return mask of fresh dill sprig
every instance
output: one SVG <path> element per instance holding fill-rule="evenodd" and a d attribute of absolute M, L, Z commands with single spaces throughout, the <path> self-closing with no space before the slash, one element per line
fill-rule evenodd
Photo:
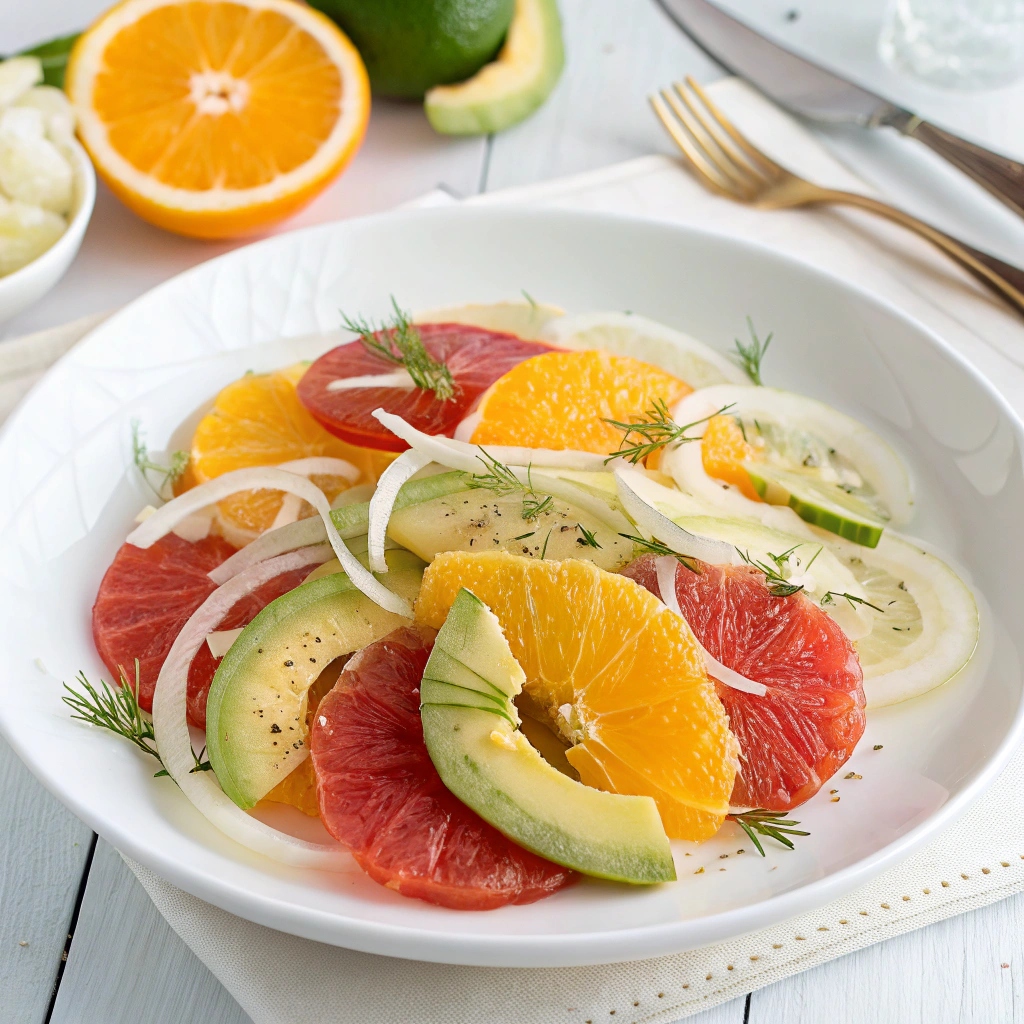
<path fill-rule="evenodd" d="M 734 360 L 746 374 L 754 385 L 762 386 L 761 367 L 762 361 L 774 336 L 774 332 L 770 333 L 763 342 L 758 338 L 751 317 L 746 318 L 751 340 L 747 345 L 735 338 L 735 349 Z"/>
<path fill-rule="evenodd" d="M 602 548 L 602 545 L 598 542 L 594 533 L 586 528 L 581 523 L 577 523 L 577 529 L 581 532 L 582 536 L 576 540 L 578 544 L 598 549 Z"/>
<path fill-rule="evenodd" d="M 532 492 L 528 492 L 523 498 L 522 507 L 522 519 L 530 521 L 534 520 L 551 509 L 553 505 L 553 497 L 549 495 L 542 497 Z"/>
<path fill-rule="evenodd" d="M 481 488 L 490 490 L 502 496 L 521 490 L 527 490 L 526 486 L 519 480 L 509 467 L 492 456 L 484 448 L 478 447 L 481 454 L 476 457 L 483 465 L 486 472 L 478 474 L 472 474 L 467 481 L 470 488 Z"/>
<path fill-rule="evenodd" d="M 434 359 L 425 348 L 419 330 L 412 324 L 409 314 L 400 308 L 393 296 L 394 319 L 376 328 L 372 322 L 351 318 L 342 313 L 342 321 L 345 328 L 357 334 L 366 349 L 397 365 L 404 367 L 418 388 L 433 391 L 439 400 L 446 401 L 453 398 L 455 389 L 454 381 L 448 368 L 445 364 Z"/>
<path fill-rule="evenodd" d="M 527 482 L 523 483 L 509 467 L 502 463 L 481 447 L 479 458 L 487 472 L 480 474 L 473 474 L 468 481 L 470 488 L 486 488 L 502 496 L 519 491 L 523 492 L 521 515 L 524 520 L 533 521 L 552 509 L 554 502 L 552 495 L 542 496 L 535 491 L 532 482 L 532 467 L 527 467 Z"/>
<path fill-rule="evenodd" d="M 751 840 L 762 857 L 767 856 L 757 835 L 769 837 L 791 850 L 795 848 L 788 836 L 809 836 L 809 832 L 798 830 L 792 826 L 800 825 L 799 821 L 787 819 L 784 812 L 776 812 L 761 808 L 756 808 L 749 811 L 731 814 L 727 817 L 741 826 Z"/>
<path fill-rule="evenodd" d="M 618 450 L 605 460 L 606 464 L 616 458 L 624 458 L 634 465 L 665 446 L 675 446 L 700 439 L 685 435 L 688 430 L 726 412 L 732 405 L 727 405 L 713 413 L 687 424 L 681 425 L 675 423 L 672 419 L 665 401 L 659 398 L 653 400 L 651 409 L 644 411 L 645 419 L 629 423 L 607 419 L 603 421 L 624 432 Z M 630 444 L 631 434 L 639 439 L 636 443 Z"/>
<path fill-rule="evenodd" d="M 687 556 L 674 551 L 666 545 L 655 540 L 647 540 L 639 536 L 621 533 L 619 535 L 651 553 L 674 557 L 686 568 L 699 575 L 701 570 L 695 565 L 696 560 L 691 556 Z"/>
<path fill-rule="evenodd" d="M 135 659 L 135 685 L 130 684 L 122 667 L 120 671 L 120 686 L 113 687 L 101 678 L 99 688 L 94 687 L 81 670 L 76 677 L 80 690 L 64 683 L 65 694 L 61 698 L 73 711 L 72 718 L 113 732 L 128 740 L 160 763 L 161 769 L 153 777 L 169 776 L 157 748 L 152 720 L 141 708 L 138 699 L 140 662 Z M 209 760 L 203 760 L 206 750 L 205 746 L 199 755 L 192 751 L 195 764 L 190 773 L 213 770 Z"/>
<path fill-rule="evenodd" d="M 857 605 L 861 605 L 866 606 L 882 614 L 885 614 L 885 610 L 870 602 L 858 596 L 843 592 L 844 593 L 829 591 L 822 596 L 820 603 L 822 606 L 834 604 L 837 598 L 845 599 L 853 609 Z"/>
<path fill-rule="evenodd" d="M 540 557 L 542 561 L 546 556 L 546 552 L 553 528 L 549 530 L 544 542 Z"/>
<path fill-rule="evenodd" d="M 163 497 L 163 492 L 180 478 L 188 465 L 189 457 L 188 452 L 179 450 L 170 453 L 170 461 L 167 466 L 155 461 L 150 457 L 147 446 L 144 440 L 139 420 L 134 418 L 131 423 L 133 462 L 146 482 L 158 497 Z M 150 472 L 160 477 L 160 487 L 154 487 L 149 477 Z"/>
<path fill-rule="evenodd" d="M 538 307 L 538 303 L 525 289 L 521 289 L 521 293 L 524 297 L 532 309 L 536 311 Z"/>
<path fill-rule="evenodd" d="M 139 683 L 139 663 L 136 659 L 136 683 L 133 689 L 121 668 L 121 686 L 111 687 L 105 680 L 101 680 L 99 689 L 93 686 L 81 670 L 76 677 L 80 691 L 65 683 L 63 688 L 68 692 L 61 698 L 74 712 L 71 717 L 113 732 L 127 739 L 146 753 L 156 758 L 163 765 L 155 743 L 155 735 L 152 723 L 139 706 L 136 694 Z"/>
<path fill-rule="evenodd" d="M 762 572 L 765 576 L 769 591 L 774 597 L 789 597 L 804 589 L 803 585 L 790 582 L 782 573 L 788 556 L 799 544 L 780 555 L 775 555 L 769 552 L 768 556 L 774 564 L 770 564 L 750 558 L 749 553 L 737 548 L 736 549 L 744 563 Z"/>

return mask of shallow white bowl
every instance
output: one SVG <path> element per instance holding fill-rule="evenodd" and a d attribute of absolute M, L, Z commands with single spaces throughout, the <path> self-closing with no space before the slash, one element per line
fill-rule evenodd
<path fill-rule="evenodd" d="M 176 885 L 233 913 L 281 930 L 352 948 L 425 960 L 507 966 L 576 965 L 651 956 L 700 945 L 787 918 L 846 892 L 907 854 L 959 814 L 995 777 L 1021 733 L 1024 547 L 1018 542 L 1024 507 L 1020 422 L 985 382 L 934 335 L 878 300 L 806 265 L 751 244 L 664 224 L 577 213 L 490 208 L 405 212 L 316 228 L 261 242 L 207 263 L 163 285 L 111 318 L 59 363 L 11 417 L 0 441 L 0 646 L 7 666 L 0 682 L 0 729 L 41 781 L 105 838 Z M 335 874 L 286 868 L 240 848 L 208 825 L 168 779 L 153 779 L 154 764 L 121 739 L 70 720 L 59 681 L 104 674 L 91 642 L 89 611 L 100 577 L 149 496 L 130 469 L 130 420 L 138 416 L 154 449 L 163 447 L 181 421 L 245 370 L 263 371 L 320 353 L 334 342 L 320 334 L 338 327 L 340 310 L 378 317 L 387 314 L 391 294 L 411 309 L 517 297 L 521 290 L 574 311 L 628 308 L 674 325 L 726 351 L 750 314 L 761 332 L 776 331 L 765 369 L 767 381 L 821 398 L 879 430 L 907 458 L 917 487 L 919 513 L 910 528 L 956 558 L 983 597 L 983 647 L 969 672 L 922 699 L 870 713 L 867 732 L 848 766 L 864 779 L 839 783 L 843 801 L 832 804 L 826 788 L 796 814 L 812 834 L 791 853 L 770 845 L 763 861 L 733 824 L 704 846 L 676 843 L 679 882 L 642 890 L 588 880 L 539 904 L 484 913 L 458 913 L 403 898 L 369 880 L 357 867 Z M 311 836 L 320 825 L 284 808 L 278 820 Z"/>
<path fill-rule="evenodd" d="M 96 192 L 96 176 L 91 160 L 78 142 L 73 140 L 70 145 L 73 156 L 73 181 L 74 197 L 67 229 L 51 247 L 30 263 L 11 274 L 0 277 L 0 325 L 36 302 L 52 288 L 65 273 L 77 254 L 94 207 Z"/>

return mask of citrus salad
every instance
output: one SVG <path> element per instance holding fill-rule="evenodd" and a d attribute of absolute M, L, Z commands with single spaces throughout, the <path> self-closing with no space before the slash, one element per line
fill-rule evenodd
<path fill-rule="evenodd" d="M 116 730 L 148 751 L 211 823 L 248 848 L 292 865 L 334 870 L 355 860 L 372 879 L 404 895 L 458 909 L 487 909 L 543 899 L 582 875 L 645 886 L 676 878 L 670 840 L 703 842 L 732 818 L 764 854 L 763 838 L 792 846 L 799 822 L 788 816 L 842 768 L 865 732 L 866 710 L 915 698 L 961 673 L 978 646 L 978 611 L 971 590 L 936 553 L 897 531 L 913 516 L 912 484 L 898 454 L 872 430 L 825 404 L 764 384 L 762 363 L 772 337 L 739 342 L 730 358 L 671 328 L 633 314 L 569 314 L 531 300 L 395 315 L 382 324 L 346 319 L 351 338 L 313 361 L 239 379 L 222 389 L 196 427 L 188 451 L 151 457 L 134 424 L 134 462 L 155 494 L 100 582 L 91 620 L 96 649 L 120 687 L 92 686 L 83 675 L 65 698 L 81 719 Z M 319 818 L 333 842 L 311 842 L 271 827 L 257 815 L 270 801 Z"/>

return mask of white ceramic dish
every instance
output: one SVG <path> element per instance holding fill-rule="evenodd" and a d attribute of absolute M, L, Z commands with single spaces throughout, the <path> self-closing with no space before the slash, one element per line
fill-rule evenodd
<path fill-rule="evenodd" d="M 78 142 L 73 140 L 70 145 L 73 156 L 73 201 L 67 229 L 51 247 L 30 263 L 13 273 L 0 277 L 0 325 L 10 319 L 40 299 L 58 282 L 70 266 L 78 251 L 94 207 L 96 192 L 96 178 L 93 166 L 87 154 Z"/>
<path fill-rule="evenodd" d="M 43 783 L 105 838 L 176 885 L 235 914 L 287 932 L 357 949 L 419 959 L 482 965 L 550 966 L 608 962 L 668 953 L 764 926 L 835 898 L 901 858 L 960 813 L 996 776 L 1021 732 L 1024 547 L 1018 541 L 1024 506 L 1020 423 L 986 383 L 928 331 L 869 296 L 804 265 L 750 244 L 667 225 L 595 215 L 515 209 L 409 211 L 274 237 L 210 262 L 163 285 L 107 321 L 54 368 L 10 419 L 0 438 L 0 645 L 7 664 L 0 687 L 0 729 Z M 104 671 L 90 643 L 89 609 L 102 573 L 148 495 L 130 473 L 130 419 L 138 416 L 155 448 L 220 387 L 249 369 L 263 371 L 326 349 L 340 309 L 381 316 L 393 294 L 412 309 L 514 297 L 522 290 L 573 311 L 620 308 L 640 311 L 727 350 L 750 314 L 759 328 L 777 333 L 765 370 L 768 380 L 826 400 L 882 432 L 906 457 L 917 485 L 919 514 L 911 528 L 956 558 L 983 597 L 983 647 L 965 676 L 914 702 L 875 712 L 849 767 L 864 778 L 827 787 L 796 815 L 812 833 L 793 853 L 770 845 L 763 861 L 733 824 L 701 848 L 676 843 L 679 882 L 644 890 L 586 881 L 540 904 L 464 914 L 405 899 L 369 881 L 356 866 L 338 875 L 289 869 L 250 853 L 213 830 L 167 779 L 152 779 L 154 764 L 121 739 L 72 721 L 60 699 L 60 680 Z M 283 808 L 279 821 L 312 834 L 320 824 Z M 840 788 L 841 803 L 830 803 L 828 788 Z"/>

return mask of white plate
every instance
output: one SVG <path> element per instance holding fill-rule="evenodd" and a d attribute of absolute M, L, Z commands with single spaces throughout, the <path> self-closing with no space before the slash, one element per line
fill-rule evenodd
<path fill-rule="evenodd" d="M 812 268 L 750 244 L 663 224 L 584 214 L 516 209 L 458 209 L 406 212 L 321 227 L 261 242 L 198 267 L 141 298 L 95 331 L 52 370 L 9 421 L 0 440 L 0 644 L 7 662 L 0 688 L 0 728 L 42 782 L 110 842 L 181 888 L 238 915 L 287 932 L 374 953 L 454 963 L 514 966 L 575 965 L 647 957 L 692 947 L 767 925 L 835 898 L 901 858 L 955 817 L 994 779 L 1021 731 L 1021 631 L 1024 609 L 1022 426 L 993 390 L 939 340 L 892 308 Z M 407 307 L 424 308 L 516 297 L 523 291 L 571 310 L 631 309 L 670 324 L 727 351 L 750 313 L 761 332 L 776 331 L 764 371 L 768 381 L 824 400 L 878 429 L 907 457 L 917 486 L 920 512 L 911 529 L 955 557 L 984 596 L 983 648 L 965 676 L 919 700 L 870 714 L 867 732 L 849 765 L 863 780 L 833 782 L 796 815 L 813 834 L 790 853 L 769 844 L 763 861 L 733 824 L 702 847 L 676 843 L 679 882 L 645 890 L 587 881 L 537 904 L 485 913 L 455 912 L 401 897 L 367 879 L 357 867 L 335 874 L 289 869 L 248 852 L 213 830 L 168 779 L 152 779 L 154 764 L 121 739 L 70 720 L 59 686 L 82 668 L 93 679 L 104 672 L 90 640 L 90 609 L 100 577 L 148 497 L 130 472 L 130 420 L 139 418 L 154 449 L 162 447 L 178 424 L 222 386 L 249 369 L 262 371 L 326 350 L 340 311 L 382 316 L 393 294 Z"/>

